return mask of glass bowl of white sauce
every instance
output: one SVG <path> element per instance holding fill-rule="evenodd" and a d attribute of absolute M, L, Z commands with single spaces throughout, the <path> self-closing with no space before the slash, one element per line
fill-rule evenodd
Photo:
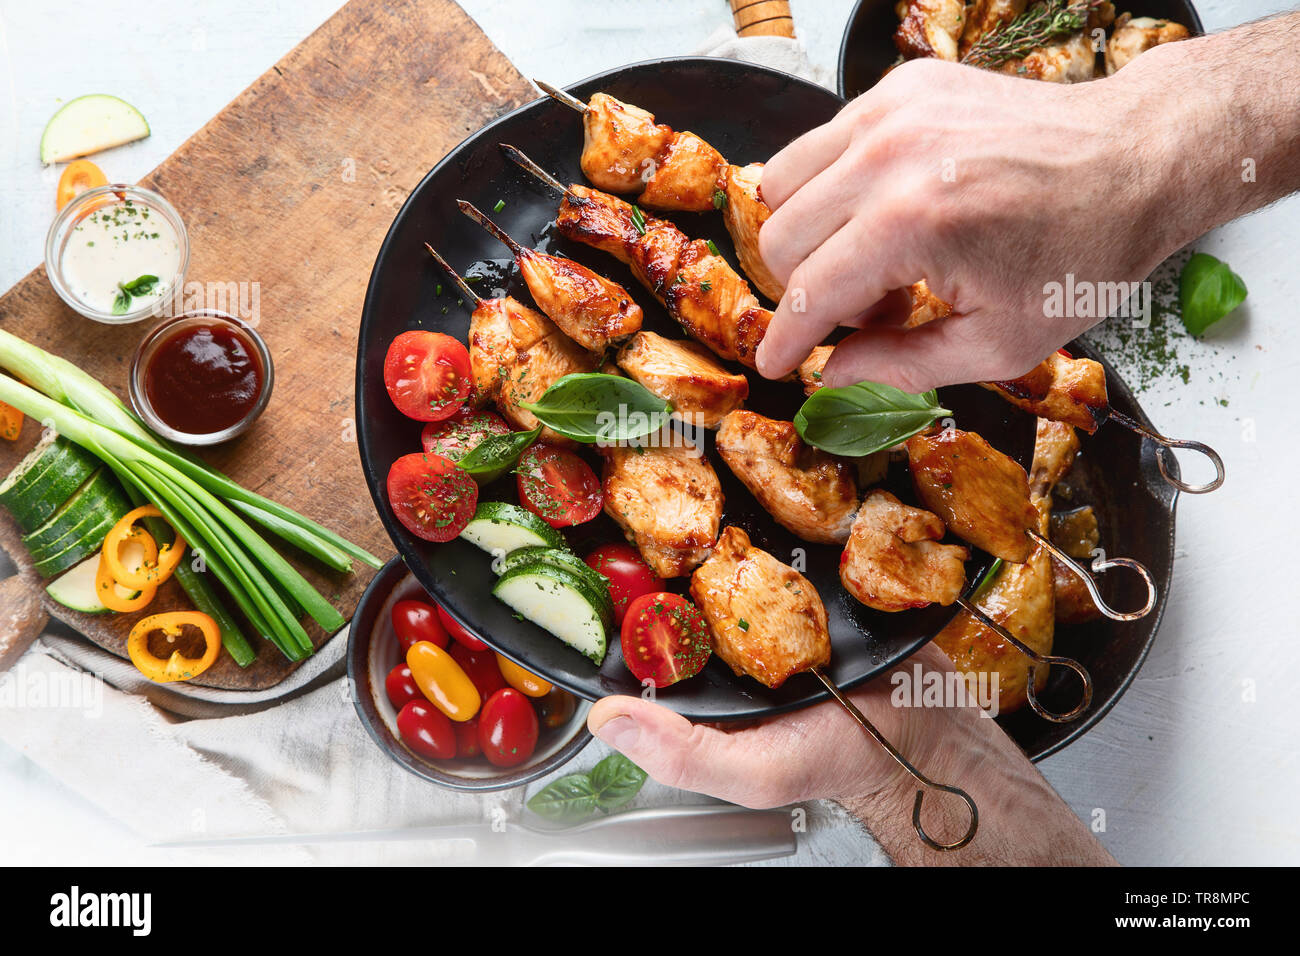
<path fill-rule="evenodd" d="M 89 319 L 108 324 L 126 324 L 164 313 L 173 299 L 181 294 L 190 256 L 189 242 L 184 223 L 172 205 L 156 192 L 132 185 L 110 184 L 81 193 L 58 214 L 46 236 L 45 269 L 53 288 L 68 306 Z"/>

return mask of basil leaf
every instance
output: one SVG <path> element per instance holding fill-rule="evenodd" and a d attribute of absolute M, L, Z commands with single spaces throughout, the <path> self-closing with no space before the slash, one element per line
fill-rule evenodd
<path fill-rule="evenodd" d="M 660 431 L 671 416 L 672 406 L 632 379 L 603 373 L 575 373 L 564 376 L 551 385 L 536 403 L 521 403 L 520 407 L 532 412 L 542 423 L 557 433 L 584 443 L 612 444 L 645 436 Z"/>
<path fill-rule="evenodd" d="M 120 291 L 115 297 L 111 311 L 113 315 L 123 315 L 130 311 L 131 295 L 124 291 Z"/>
<path fill-rule="evenodd" d="M 607 812 L 631 802 L 641 790 L 647 778 L 648 774 L 621 753 L 613 753 L 596 764 L 588 774 L 590 786 L 595 793 L 596 806 Z"/>
<path fill-rule="evenodd" d="M 492 475 L 498 476 L 505 471 L 515 466 L 523 452 L 537 439 L 541 431 L 541 426 L 529 431 L 514 432 L 504 435 L 493 435 L 486 437 L 461 458 L 458 463 L 461 468 L 470 474 L 477 477 Z"/>
<path fill-rule="evenodd" d="M 938 404 L 937 394 L 932 390 L 918 396 L 881 383 L 862 382 L 848 387 L 818 389 L 806 400 L 794 419 L 796 430 L 808 444 L 833 454 L 849 457 L 862 457 L 893 446 L 923 430 L 941 416 L 952 413 Z"/>
<path fill-rule="evenodd" d="M 1183 324 L 1192 335 L 1199 336 L 1215 323 L 1237 308 L 1248 295 L 1244 281 L 1222 261 L 1206 253 L 1194 253 L 1181 271 L 1179 288 L 1180 308 Z"/>
<path fill-rule="evenodd" d="M 526 804 L 528 808 L 542 817 L 561 822 L 575 822 L 585 818 L 595 811 L 597 804 L 597 796 L 587 774 L 578 773 L 560 777 L 531 797 Z"/>
<path fill-rule="evenodd" d="M 137 297 L 148 295 L 152 290 L 155 284 L 159 281 L 158 276 L 145 274 L 140 276 L 128 283 L 121 284 L 120 287 L 123 291 Z"/>

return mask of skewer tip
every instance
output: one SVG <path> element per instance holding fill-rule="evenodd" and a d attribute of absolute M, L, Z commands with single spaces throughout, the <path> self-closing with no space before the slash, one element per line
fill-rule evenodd
<path fill-rule="evenodd" d="M 565 91 L 558 88 L 544 81 L 533 78 L 530 82 L 546 95 L 566 106 L 576 111 L 585 114 L 591 109 L 584 103 Z"/>

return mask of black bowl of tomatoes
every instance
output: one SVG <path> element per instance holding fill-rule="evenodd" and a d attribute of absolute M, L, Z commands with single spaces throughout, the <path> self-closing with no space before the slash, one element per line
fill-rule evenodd
<path fill-rule="evenodd" d="M 370 737 L 401 766 L 420 777 L 450 789 L 477 792 L 518 787 L 543 776 L 567 762 L 592 740 L 585 720 L 590 704 L 530 673 L 495 652 L 440 609 L 397 556 L 378 573 L 362 597 L 352 623 L 347 652 L 348 673 L 355 707 Z"/>

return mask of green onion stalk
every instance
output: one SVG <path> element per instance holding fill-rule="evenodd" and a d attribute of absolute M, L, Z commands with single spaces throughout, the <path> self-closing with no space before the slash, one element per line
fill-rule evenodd
<path fill-rule="evenodd" d="M 343 626 L 344 619 L 244 518 L 254 521 L 339 572 L 351 571 L 351 557 L 377 569 L 382 563 L 370 553 L 296 512 L 247 490 L 216 470 L 161 443 L 108 388 L 72 364 L 0 329 L 0 365 L 23 381 L 0 376 L 0 400 L 55 428 L 63 436 L 87 449 L 111 467 L 135 500 L 153 503 L 179 535 L 202 554 L 207 566 L 256 629 L 293 661 L 312 654 L 312 643 L 298 619 L 305 610 L 323 629 L 333 630 Z M 252 661 L 254 653 L 207 581 L 183 561 L 175 575 L 197 607 L 214 618 L 220 627 L 224 646 L 241 667 Z"/>

